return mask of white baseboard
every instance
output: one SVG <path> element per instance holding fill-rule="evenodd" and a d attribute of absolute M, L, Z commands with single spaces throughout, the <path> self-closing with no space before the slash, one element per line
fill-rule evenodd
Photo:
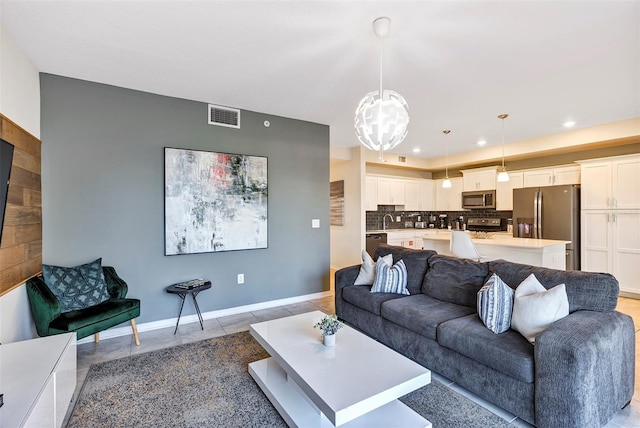
<path fill-rule="evenodd" d="M 325 291 L 306 295 L 270 301 L 224 309 L 206 312 L 201 314 L 204 320 L 254 311 L 312 300 L 332 296 L 332 291 Z M 175 327 L 177 321 L 177 317 L 144 323 L 137 325 L 138 332 L 150 331 L 170 327 Z M 100 332 L 100 341 L 122 336 L 132 335 L 131 325 L 123 324 L 123 326 L 113 328 Z M 180 316 L 180 325 L 195 322 L 199 322 L 197 314 Z M 94 341 L 93 335 L 81 339 L 76 343 L 80 344 L 87 343 Z"/>

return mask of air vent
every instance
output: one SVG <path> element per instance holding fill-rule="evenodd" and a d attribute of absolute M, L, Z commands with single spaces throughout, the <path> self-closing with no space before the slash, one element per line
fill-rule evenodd
<path fill-rule="evenodd" d="M 208 123 L 212 125 L 228 127 L 240 129 L 240 110 L 232 108 L 208 104 Z"/>
<path fill-rule="evenodd" d="M 402 163 L 406 163 L 406 156 L 398 156 L 398 161 Z"/>

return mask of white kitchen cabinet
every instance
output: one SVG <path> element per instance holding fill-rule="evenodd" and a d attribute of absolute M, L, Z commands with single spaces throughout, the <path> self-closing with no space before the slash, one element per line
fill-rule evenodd
<path fill-rule="evenodd" d="M 387 232 L 387 244 L 390 245 L 401 246 L 407 248 L 418 249 L 422 249 L 422 239 L 416 236 L 416 230 L 411 229 L 404 231 L 397 231 Z"/>
<path fill-rule="evenodd" d="M 424 179 L 419 179 L 413 180 L 409 179 L 405 181 L 405 190 L 404 211 L 429 211 L 434 209 L 434 186 L 432 180 Z"/>
<path fill-rule="evenodd" d="M 544 168 L 524 171 L 524 187 L 534 187 L 560 185 L 575 184 L 580 184 L 581 178 L 581 170 L 579 165 L 570 165 L 568 166 L 562 166 L 551 168 Z"/>
<path fill-rule="evenodd" d="M 377 182 L 377 201 L 378 205 L 404 205 L 405 201 L 405 179 L 395 178 L 378 177 Z"/>
<path fill-rule="evenodd" d="M 496 190 L 496 175 L 497 167 L 487 167 L 485 168 L 481 168 L 466 170 L 460 170 L 463 174 L 463 191 L 488 190 Z"/>
<path fill-rule="evenodd" d="M 456 178 L 451 178 L 452 188 L 442 188 L 442 183 L 444 180 L 440 179 L 434 181 L 436 202 L 435 200 L 435 211 L 458 211 L 462 210 L 462 196 L 461 196 L 463 189 L 463 178 L 458 177 Z"/>
<path fill-rule="evenodd" d="M 513 189 L 523 188 L 523 172 L 509 172 L 509 182 L 496 182 L 496 211 L 513 211 Z"/>
<path fill-rule="evenodd" d="M 621 291 L 640 294 L 640 252 L 640 210 L 582 210 L 581 215 L 582 228 L 581 245 L 581 270 L 595 272 L 607 272 L 613 274 L 619 282 Z"/>
<path fill-rule="evenodd" d="M 640 209 L 640 154 L 586 161 L 581 161 L 581 206 L 582 210 L 599 209 Z"/>
<path fill-rule="evenodd" d="M 373 176 L 365 176 L 365 211 L 376 211 L 378 203 L 377 200 L 377 177 Z"/>

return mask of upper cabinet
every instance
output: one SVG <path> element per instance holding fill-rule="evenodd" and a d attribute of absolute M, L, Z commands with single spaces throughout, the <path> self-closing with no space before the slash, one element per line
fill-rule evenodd
<path fill-rule="evenodd" d="M 377 200 L 377 177 L 369 176 L 365 176 L 365 211 L 376 211 L 378 203 Z"/>
<path fill-rule="evenodd" d="M 581 169 L 579 165 L 570 165 L 551 168 L 544 168 L 524 171 L 524 187 L 534 187 L 560 185 L 575 184 L 580 184 L 581 178 Z"/>
<path fill-rule="evenodd" d="M 378 177 L 377 184 L 377 205 L 404 205 L 405 201 L 405 179 L 394 178 Z"/>
<path fill-rule="evenodd" d="M 434 184 L 432 180 L 428 179 L 417 179 L 389 177 L 370 175 L 365 176 L 365 211 L 376 211 L 379 205 L 388 205 L 403 206 L 405 211 L 429 211 L 434 209 Z"/>
<path fill-rule="evenodd" d="M 435 211 L 462 211 L 462 204 L 463 178 L 451 178 L 452 188 L 442 188 L 443 179 L 434 180 L 435 192 Z"/>
<path fill-rule="evenodd" d="M 419 179 L 411 180 L 405 180 L 405 200 L 404 207 L 405 211 L 430 211 L 434 209 L 434 185 L 432 180 L 424 179 Z"/>
<path fill-rule="evenodd" d="M 485 168 L 481 168 L 465 170 L 460 170 L 463 174 L 463 191 L 486 190 L 496 190 L 496 177 L 497 167 L 487 167 Z"/>
<path fill-rule="evenodd" d="M 630 155 L 612 158 L 598 159 L 580 162 L 581 166 L 581 209 L 640 209 L 640 155 Z"/>
<path fill-rule="evenodd" d="M 496 210 L 501 211 L 513 211 L 513 189 L 523 188 L 523 172 L 509 172 L 509 182 L 496 182 Z"/>

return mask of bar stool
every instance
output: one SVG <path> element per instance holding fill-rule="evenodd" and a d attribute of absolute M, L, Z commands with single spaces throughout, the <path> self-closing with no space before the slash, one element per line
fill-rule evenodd
<path fill-rule="evenodd" d="M 450 250 L 456 257 L 478 261 L 485 257 L 479 254 L 470 236 L 465 231 L 451 231 Z"/>

